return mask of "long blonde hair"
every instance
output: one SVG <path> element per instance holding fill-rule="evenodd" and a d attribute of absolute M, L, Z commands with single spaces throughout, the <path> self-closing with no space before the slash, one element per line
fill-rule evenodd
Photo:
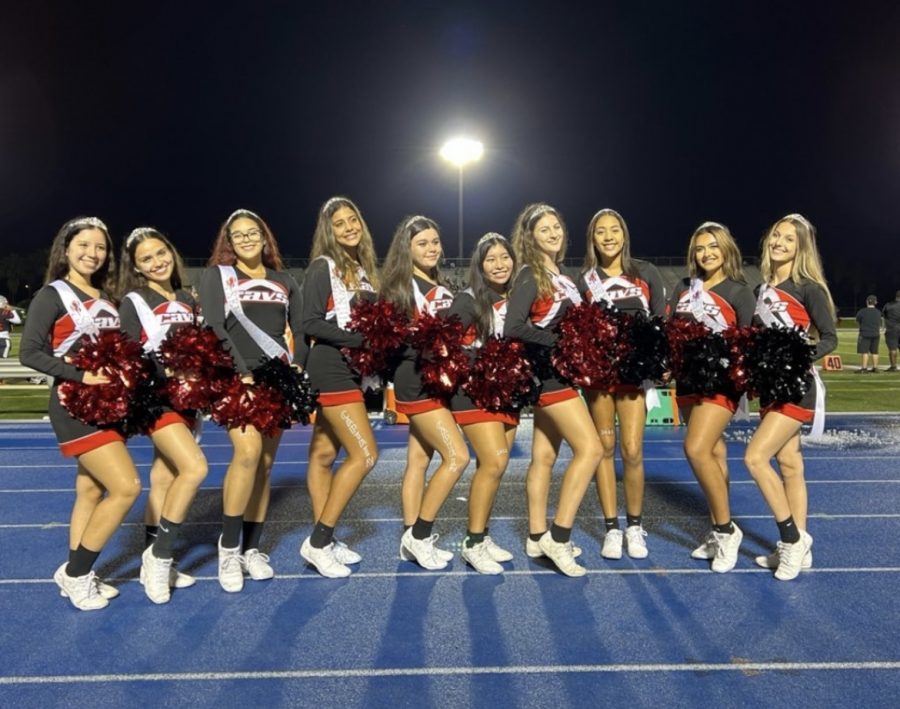
<path fill-rule="evenodd" d="M 761 240 L 761 260 L 760 271 L 765 282 L 769 282 L 774 275 L 775 269 L 771 261 L 769 250 L 766 245 L 780 224 L 787 222 L 793 225 L 798 237 L 796 255 L 792 263 L 790 277 L 793 282 L 798 285 L 804 280 L 815 282 L 824 289 L 832 314 L 836 318 L 836 309 L 825 276 L 816 242 L 816 232 L 814 226 L 802 214 L 794 213 L 785 216 L 774 223 Z"/>
<path fill-rule="evenodd" d="M 359 286 L 356 263 L 346 250 L 338 244 L 333 231 L 332 217 L 339 209 L 346 207 L 352 210 L 358 218 L 361 229 L 361 238 L 357 250 L 359 263 L 365 271 L 372 286 L 378 288 L 379 280 L 376 264 L 376 256 L 372 237 L 359 209 L 348 197 L 336 196 L 326 201 L 320 208 L 313 238 L 310 260 L 324 255 L 334 260 L 340 277 L 348 288 L 356 290 Z"/>
<path fill-rule="evenodd" d="M 565 223 L 560 213 L 554 208 L 544 203 L 534 203 L 526 206 L 516 219 L 512 231 L 512 244 L 513 250 L 523 265 L 528 265 L 533 272 L 537 287 L 538 297 L 546 297 L 554 293 L 554 286 L 545 268 L 543 252 L 539 249 L 534 238 L 534 229 L 538 221 L 548 214 L 557 217 L 563 229 L 563 244 L 556 257 L 556 263 L 561 263 L 564 259 L 568 241 L 568 235 Z"/>
<path fill-rule="evenodd" d="M 727 278 L 742 283 L 746 282 L 743 274 L 741 252 L 730 232 L 726 226 L 716 222 L 708 221 L 700 225 L 694 232 L 690 240 L 687 253 L 688 270 L 690 278 L 696 278 L 701 276 L 695 253 L 697 239 L 704 234 L 709 234 L 715 237 L 723 256 L 723 272 Z"/>

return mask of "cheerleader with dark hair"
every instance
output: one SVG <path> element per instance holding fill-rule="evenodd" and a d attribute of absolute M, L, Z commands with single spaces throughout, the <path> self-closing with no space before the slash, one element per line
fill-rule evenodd
<path fill-rule="evenodd" d="M 723 434 L 738 407 L 739 398 L 733 391 L 725 391 L 709 396 L 696 393 L 683 381 L 676 381 L 677 402 L 687 423 L 684 448 L 687 459 L 706 497 L 710 511 L 712 527 L 704 542 L 691 553 L 692 558 L 710 560 L 712 570 L 721 573 L 730 571 L 735 566 L 743 533 L 732 520 L 729 502 L 729 482 L 726 445 Z M 754 302 L 752 293 L 744 282 L 739 249 L 726 226 L 713 222 L 706 222 L 696 229 L 690 240 L 687 253 L 689 278 L 684 280 L 673 296 L 671 317 L 692 319 L 702 324 L 712 332 L 720 332 L 731 326 L 743 327 L 750 324 L 753 316 Z"/>
<path fill-rule="evenodd" d="M 585 388 L 585 394 L 603 449 L 603 457 L 596 473 L 597 490 L 604 518 L 605 533 L 601 554 L 606 559 L 621 559 L 623 550 L 623 542 L 629 556 L 633 558 L 646 558 L 648 553 L 642 521 L 644 489 L 643 440 L 646 417 L 646 393 L 640 385 L 620 384 L 608 391 Z M 621 312 L 657 316 L 665 316 L 665 291 L 661 275 L 655 265 L 631 257 L 628 227 L 620 214 L 612 209 L 603 209 L 596 213 L 589 224 L 587 232 L 587 247 L 582 285 L 589 302 L 601 302 Z M 619 527 L 615 468 L 616 418 L 620 425 L 626 517 L 626 530 L 624 535 Z"/>
<path fill-rule="evenodd" d="M 468 526 L 461 557 L 481 574 L 500 574 L 504 569 L 499 563 L 512 560 L 513 554 L 495 544 L 488 532 L 488 522 L 501 479 L 507 467 L 519 417 L 517 411 L 489 411 L 479 408 L 460 388 L 451 400 L 453 415 L 471 444 L 476 456 L 476 468 L 471 484 L 468 507 Z M 506 238 L 496 233 L 487 233 L 480 239 L 472 256 L 469 274 L 469 287 L 456 295 L 449 314 L 459 316 L 466 330 L 464 340 L 474 359 L 475 351 L 491 337 L 503 337 L 509 284 L 515 272 L 516 262 L 512 247 Z"/>
<path fill-rule="evenodd" d="M 409 439 L 401 492 L 404 528 L 400 548 L 400 558 L 415 561 L 425 569 L 445 569 L 453 554 L 436 546 L 438 535 L 433 532 L 434 522 L 442 506 L 469 462 L 468 450 L 455 422 L 446 399 L 432 395 L 423 385 L 417 362 L 418 352 L 407 346 L 394 374 L 397 410 L 409 417 Z M 453 295 L 443 282 L 439 269 L 442 249 L 438 225 L 426 216 L 413 216 L 403 220 L 395 231 L 384 265 L 381 297 L 414 319 L 425 313 L 437 315 L 451 306 Z M 441 457 L 441 464 L 426 483 L 426 471 L 435 452 Z"/>
<path fill-rule="evenodd" d="M 99 580 L 92 569 L 103 548 L 122 522 L 141 492 L 139 475 L 125 445 L 124 435 L 115 427 L 98 427 L 85 424 L 71 416 L 60 402 L 58 386 L 65 379 L 91 386 L 110 383 L 107 372 L 82 371 L 70 363 L 86 336 L 92 339 L 102 332 L 119 330 L 119 314 L 107 295 L 112 289 L 115 265 L 108 228 L 96 217 L 81 217 L 65 223 L 53 241 L 44 287 L 37 292 L 30 305 L 21 343 L 20 359 L 23 364 L 54 378 L 50 393 L 49 416 L 63 455 L 77 459 L 76 494 L 70 522 L 68 562 L 61 565 L 53 575 L 61 594 L 80 610 L 102 609 L 119 593 L 117 589 Z"/>
<path fill-rule="evenodd" d="M 525 544 L 529 557 L 548 556 L 565 575 L 582 577 L 587 571 L 574 560 L 582 552 L 570 541 L 571 532 L 579 506 L 602 457 L 602 448 L 587 407 L 574 388 L 551 373 L 543 377 L 541 393 L 534 412 L 534 432 L 531 461 L 527 475 L 527 490 L 529 514 L 529 537 Z M 578 288 L 562 265 L 567 239 L 565 227 L 558 211 L 547 204 L 532 204 L 525 208 L 516 220 L 513 232 L 513 249 L 523 264 L 510 294 L 505 330 L 507 335 L 549 350 L 557 343 L 558 335 L 553 331 L 568 307 L 582 302 Z M 552 469 L 563 440 L 571 447 L 573 456 L 564 474 L 559 502 L 552 526 L 547 531 L 547 508 Z"/>
<path fill-rule="evenodd" d="M 800 431 L 802 423 L 813 423 L 813 435 L 820 435 L 824 428 L 825 388 L 814 368 L 806 374 L 807 393 L 797 402 L 775 400 L 771 393 L 760 392 L 760 424 L 747 446 L 744 461 L 774 515 L 780 538 L 774 554 L 755 558 L 758 565 L 775 569 L 775 578 L 790 581 L 812 566 L 812 537 L 807 531 L 808 499 L 800 441 Z M 791 214 L 775 223 L 762 240 L 761 272 L 764 280 L 758 291 L 756 314 L 763 325 L 770 328 L 798 328 L 816 338 L 814 359 L 819 359 L 834 350 L 837 345 L 835 308 L 829 292 L 816 243 L 815 228 L 800 214 Z M 778 463 L 778 471 L 770 464 L 773 456 Z"/>
<path fill-rule="evenodd" d="M 312 341 L 306 368 L 319 391 L 318 408 L 310 446 L 307 479 L 315 523 L 312 534 L 302 542 L 300 554 L 324 576 L 333 578 L 346 577 L 352 572 L 349 566 L 361 562 L 360 555 L 334 538 L 334 530 L 347 504 L 377 460 L 378 450 L 365 405 L 362 378 L 351 369 L 341 352 L 341 347 L 358 348 L 364 345 L 362 334 L 347 331 L 353 303 L 360 298 L 373 299 L 378 285 L 375 254 L 372 238 L 357 206 L 346 197 L 332 197 L 320 209 L 312 244 L 311 261 L 303 282 L 303 331 Z M 346 456 L 336 471 L 331 472 L 338 454 L 343 447 Z"/>
<path fill-rule="evenodd" d="M 173 545 L 195 496 L 207 473 L 207 462 L 193 435 L 194 419 L 167 407 L 148 432 L 154 447 L 154 455 L 150 470 L 150 490 L 145 515 L 147 545 L 142 557 L 140 579 L 148 598 L 156 604 L 170 601 L 170 587 L 185 588 L 196 583 L 192 577 L 177 570 L 173 562 Z M 173 328 L 193 323 L 196 304 L 190 293 L 184 289 L 184 273 L 180 257 L 168 238 L 154 228 L 145 227 L 133 230 L 123 245 L 119 283 L 121 326 L 125 333 L 142 344 L 149 356 L 155 359 L 160 345 Z M 157 370 L 165 376 L 164 367 L 157 363 Z"/>
<path fill-rule="evenodd" d="M 269 358 L 304 363 L 305 347 L 301 329 L 301 293 L 295 279 L 283 269 L 280 253 L 272 232 L 260 216 L 248 210 L 240 209 L 230 215 L 221 226 L 207 268 L 202 274 L 199 291 L 204 320 L 223 341 L 245 383 L 253 384 L 252 370 Z M 243 588 L 245 571 L 253 580 L 266 580 L 275 576 L 268 556 L 260 551 L 259 543 L 269 504 L 271 471 L 282 433 L 265 435 L 252 425 L 231 427 L 228 431 L 234 450 L 223 484 L 223 527 L 218 546 L 219 555 L 218 574 L 220 584 L 226 592 L 240 592 Z M 285 336 L 289 329 L 297 350 L 292 356 Z"/>

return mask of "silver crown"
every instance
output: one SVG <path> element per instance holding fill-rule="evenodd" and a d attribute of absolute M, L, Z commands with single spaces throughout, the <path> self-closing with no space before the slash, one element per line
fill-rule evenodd
<path fill-rule="evenodd" d="M 138 227 L 131 232 L 125 241 L 125 247 L 129 248 L 134 241 L 140 237 L 152 235 L 154 236 L 158 233 L 157 230 L 151 227 Z"/>
<path fill-rule="evenodd" d="M 69 227 L 82 229 L 87 228 L 94 228 L 102 230 L 108 234 L 109 230 L 103 221 L 96 217 L 83 217 L 69 222 Z"/>

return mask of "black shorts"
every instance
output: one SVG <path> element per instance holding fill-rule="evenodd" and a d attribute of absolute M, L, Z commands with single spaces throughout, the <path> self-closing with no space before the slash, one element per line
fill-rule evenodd
<path fill-rule="evenodd" d="M 884 335 L 886 344 L 888 350 L 898 350 L 898 341 L 900 341 L 900 330 L 892 329 L 886 330 Z"/>
<path fill-rule="evenodd" d="M 125 437 L 116 427 L 107 427 L 101 428 L 85 424 L 71 416 L 59 401 L 57 386 L 51 388 L 48 414 L 62 454 L 67 457 L 76 457 L 113 442 L 125 442 Z"/>
<path fill-rule="evenodd" d="M 870 337 L 859 335 L 857 343 L 857 354 L 871 354 L 878 355 L 879 336 Z"/>

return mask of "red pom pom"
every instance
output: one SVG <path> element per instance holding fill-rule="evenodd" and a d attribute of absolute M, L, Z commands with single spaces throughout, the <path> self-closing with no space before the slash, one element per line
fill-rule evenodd
<path fill-rule="evenodd" d="M 444 397 L 452 395 L 469 367 L 469 359 L 462 346 L 463 328 L 460 320 L 456 315 L 446 318 L 423 313 L 409 327 L 409 342 L 419 352 L 418 367 L 423 386 L 435 396 Z"/>
<path fill-rule="evenodd" d="M 747 357 L 758 337 L 759 328 L 754 326 L 739 327 L 729 327 L 723 334 L 729 347 L 729 376 L 735 388 L 736 393 L 741 394 L 746 393 L 751 396 L 756 396 L 751 390 L 750 379 L 750 369 Z"/>
<path fill-rule="evenodd" d="M 517 411 L 532 400 L 536 392 L 535 381 L 530 363 L 526 357 L 526 347 L 521 341 L 504 338 L 490 338 L 478 351 L 473 366 L 462 386 L 463 390 L 472 400 L 478 408 L 493 412 Z"/>
<path fill-rule="evenodd" d="M 178 327 L 160 344 L 159 357 L 164 366 L 176 374 L 165 382 L 164 391 L 175 410 L 207 410 L 213 402 L 222 396 L 222 391 L 232 385 L 229 380 L 234 376 L 234 360 L 225 349 L 221 341 L 211 328 L 190 324 Z"/>
<path fill-rule="evenodd" d="M 110 380 L 109 384 L 89 385 L 73 381 L 66 381 L 60 384 L 58 391 L 60 402 L 73 417 L 86 424 L 99 426 L 117 424 L 127 416 L 132 396 L 140 383 L 151 377 L 151 367 L 143 352 L 141 345 L 120 332 L 103 332 L 93 342 L 86 337 L 70 362 L 82 371 L 105 374 Z"/>
<path fill-rule="evenodd" d="M 405 344 L 409 324 L 407 315 L 399 311 L 393 303 L 382 300 L 373 302 L 366 299 L 358 299 L 353 305 L 348 329 L 363 335 L 365 346 L 361 348 L 343 348 L 342 352 L 354 369 L 364 376 L 375 376 L 387 369 L 389 358 Z"/>
<path fill-rule="evenodd" d="M 596 304 L 583 303 L 568 308 L 558 326 L 559 339 L 551 357 L 554 366 L 560 375 L 578 385 L 603 390 L 607 390 L 617 383 L 617 353 L 619 329 L 617 320 L 610 311 Z"/>

